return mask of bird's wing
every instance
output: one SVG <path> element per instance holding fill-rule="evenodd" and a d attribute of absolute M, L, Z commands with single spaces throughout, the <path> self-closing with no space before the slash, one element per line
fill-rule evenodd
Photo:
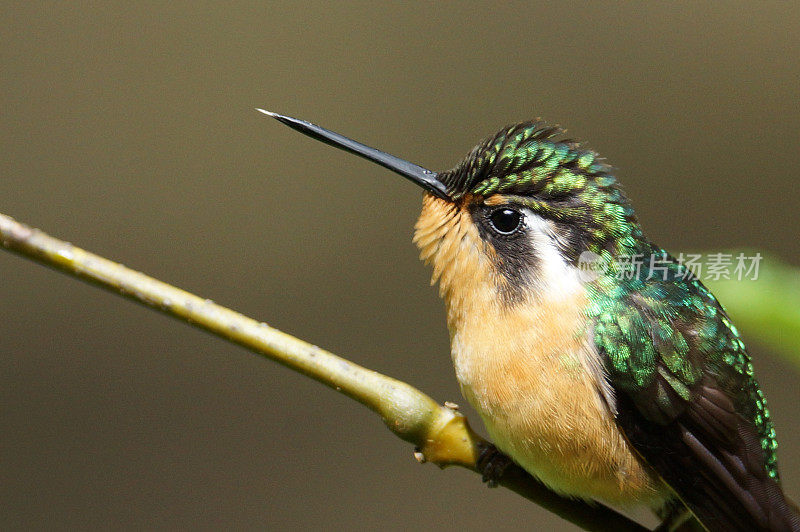
<path fill-rule="evenodd" d="M 763 397 L 754 378 L 750 360 L 736 330 L 717 301 L 698 280 L 680 278 L 674 270 L 667 277 L 618 283 L 615 294 L 599 292 L 594 310 L 594 339 L 605 360 L 608 377 L 615 392 L 618 424 L 635 449 L 671 487 L 682 501 L 709 530 L 800 530 L 800 518 L 788 505 L 779 484 L 776 465 L 774 432 Z"/>

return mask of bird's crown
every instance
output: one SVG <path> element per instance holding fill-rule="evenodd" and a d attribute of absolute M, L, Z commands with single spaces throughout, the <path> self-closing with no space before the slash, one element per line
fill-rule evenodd
<path fill-rule="evenodd" d="M 582 248 L 604 255 L 617 253 L 620 247 L 633 247 L 641 234 L 633 209 L 611 173 L 611 168 L 594 152 L 584 148 L 575 141 L 561 139 L 562 129 L 536 121 L 530 121 L 507 127 L 480 143 L 453 169 L 439 174 L 438 179 L 445 184 L 451 197 L 456 200 L 473 197 L 487 197 L 498 194 L 511 198 L 518 203 L 557 223 L 571 226 L 580 237 Z"/>

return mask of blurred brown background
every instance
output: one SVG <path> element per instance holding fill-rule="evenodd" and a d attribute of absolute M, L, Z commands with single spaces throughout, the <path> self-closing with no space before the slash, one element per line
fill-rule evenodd
<path fill-rule="evenodd" d="M 434 169 L 448 169 L 481 138 L 508 123 L 538 116 L 560 123 L 614 163 L 650 237 L 673 251 L 754 246 L 800 266 L 797 234 L 800 12 L 790 4 L 719 3 L 717 10 L 696 4 L 619 3 L 475 4 L 456 6 L 345 4 L 278 7 L 263 3 L 105 3 L 80 7 L 71 3 L 3 4 L 0 34 L 2 117 L 0 160 L 0 212 L 233 308 L 421 388 L 439 400 L 462 402 L 449 361 L 443 309 L 410 240 L 422 192 L 394 174 L 307 139 L 253 111 L 256 105 L 305 118 Z M 393 437 L 369 411 L 310 380 L 170 319 L 9 254 L 0 252 L 0 528 L 154 528 L 515 529 L 535 526 L 571 530 L 569 526 L 506 490 L 489 490 L 467 471 L 417 465 L 408 445 Z M 798 374 L 788 365 L 751 341 L 757 372 L 769 399 L 781 442 L 782 471 L 789 494 L 800 499 L 800 436 Z"/>

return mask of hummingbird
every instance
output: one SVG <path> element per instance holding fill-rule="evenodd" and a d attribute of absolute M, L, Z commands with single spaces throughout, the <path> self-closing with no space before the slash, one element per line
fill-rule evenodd
<path fill-rule="evenodd" d="M 565 137 L 560 129 L 537 120 L 511 125 L 484 139 L 453 169 L 436 173 L 308 122 L 258 109 L 301 133 L 379 164 L 424 188 L 422 207 L 413 238 L 444 301 L 455 373 L 463 395 L 477 411 L 497 449 L 554 491 L 565 496 L 627 508 L 647 506 L 663 520 L 660 529 L 672 530 L 696 521 L 710 531 L 800 531 L 800 514 L 781 488 L 776 455 L 777 442 L 773 423 L 740 334 L 714 295 L 674 257 L 647 239 L 611 168 L 596 153 Z M 629 257 L 640 257 L 645 267 L 628 271 Z"/>

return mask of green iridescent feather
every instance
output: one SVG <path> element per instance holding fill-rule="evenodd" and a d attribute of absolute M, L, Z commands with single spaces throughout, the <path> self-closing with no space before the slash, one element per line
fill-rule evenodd
<path fill-rule="evenodd" d="M 651 420 L 666 423 L 681 414 L 693 397 L 693 391 L 709 374 L 718 387 L 732 396 L 737 410 L 754 424 L 764 452 L 764 466 L 769 476 L 778 479 L 775 431 L 762 393 L 754 377 L 752 364 L 739 334 L 716 299 L 699 281 L 688 275 L 678 262 L 666 255 L 670 261 L 666 272 L 651 272 L 645 267 L 641 275 L 631 279 L 601 278 L 589 285 L 591 296 L 587 313 L 594 321 L 595 342 L 607 358 L 607 370 L 615 387 L 628 393 L 643 413 Z M 654 256 L 663 257 L 663 249 L 651 248 Z M 665 383 L 675 394 L 666 393 Z"/>

